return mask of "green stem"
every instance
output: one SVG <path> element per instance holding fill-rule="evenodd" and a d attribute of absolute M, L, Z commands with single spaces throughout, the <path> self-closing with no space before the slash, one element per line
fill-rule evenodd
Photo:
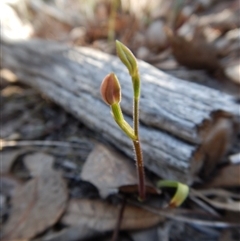
<path fill-rule="evenodd" d="M 136 72 L 132 77 L 132 81 L 134 93 L 134 98 L 138 100 L 139 100 L 140 96 L 140 77 L 137 69 Z"/>
<path fill-rule="evenodd" d="M 135 135 L 134 131 L 130 125 L 125 121 L 119 103 L 114 103 L 116 104 L 111 105 L 111 108 L 113 116 L 115 121 L 128 137 L 130 137 L 133 141 L 137 139 L 136 135 Z"/>
<path fill-rule="evenodd" d="M 134 132 L 138 139 L 139 137 L 139 100 L 138 98 L 134 98 L 133 107 L 133 120 Z"/>
<path fill-rule="evenodd" d="M 139 137 L 139 105 L 140 89 L 140 85 L 138 84 L 137 88 L 134 88 L 134 83 L 140 83 L 139 75 L 135 78 L 137 79 L 133 79 L 134 96 L 133 107 L 133 119 L 134 133 L 137 138 L 137 140 L 133 140 L 133 142 L 136 158 L 136 162 L 138 177 L 138 181 L 139 197 L 142 202 L 145 198 L 145 181 L 144 166 L 142 152 Z"/>

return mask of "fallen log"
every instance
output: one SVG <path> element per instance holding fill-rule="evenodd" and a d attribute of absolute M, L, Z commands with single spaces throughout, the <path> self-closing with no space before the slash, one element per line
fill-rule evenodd
<path fill-rule="evenodd" d="M 164 178 L 178 180 L 191 184 L 199 171 L 203 168 L 208 175 L 222 157 L 228 148 L 234 132 L 234 125 L 235 119 L 238 115 L 239 107 L 234 101 L 233 97 L 212 89 L 172 77 L 144 62 L 139 61 L 139 67 L 142 78 L 142 90 L 140 106 L 140 132 L 145 164 L 147 168 Z M 132 96 L 131 81 L 125 68 L 116 57 L 108 55 L 96 50 L 84 47 L 78 48 L 73 48 L 53 42 L 49 42 L 41 40 L 31 40 L 23 42 L 10 42 L 2 40 L 1 66 L 11 70 L 18 76 L 19 80 L 35 88 L 71 113 L 87 126 L 97 132 L 101 133 L 103 137 L 132 158 L 132 145 L 130 140 L 121 132 L 109 113 L 109 107 L 102 101 L 99 91 L 100 84 L 105 75 L 111 72 L 115 72 L 119 78 L 122 88 L 122 100 L 121 105 L 127 121 L 131 123 L 132 103 Z"/>

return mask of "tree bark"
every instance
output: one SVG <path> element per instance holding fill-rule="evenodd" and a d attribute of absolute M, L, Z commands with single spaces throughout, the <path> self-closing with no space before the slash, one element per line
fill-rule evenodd
<path fill-rule="evenodd" d="M 205 174 L 209 174 L 227 150 L 234 131 L 234 123 L 239 114 L 239 105 L 235 103 L 234 98 L 215 90 L 179 79 L 166 74 L 143 61 L 139 61 L 139 66 L 142 84 L 140 107 L 140 135 L 146 167 L 164 178 L 178 180 L 191 184 L 196 174 L 207 164 L 204 170 Z M 103 137 L 129 156 L 133 155 L 131 142 L 114 122 L 111 116 L 109 107 L 102 101 L 99 90 L 103 78 L 110 72 L 115 72 L 120 81 L 122 89 L 122 100 L 121 105 L 127 121 L 131 124 L 132 106 L 132 93 L 131 80 L 125 68 L 117 58 L 93 49 L 83 47 L 79 48 L 73 48 L 56 43 L 39 40 L 32 40 L 24 42 L 13 42 L 1 41 L 2 48 L 1 63 L 3 68 L 7 68 L 13 71 L 21 81 L 35 88 L 70 112 L 88 127 L 102 134 Z"/>

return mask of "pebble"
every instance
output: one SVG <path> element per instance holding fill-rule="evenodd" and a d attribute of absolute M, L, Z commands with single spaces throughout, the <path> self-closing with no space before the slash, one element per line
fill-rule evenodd
<path fill-rule="evenodd" d="M 238 84 L 240 84 L 240 64 L 236 64 L 236 65 L 229 66 L 225 68 L 225 73 L 228 78 L 234 82 Z"/>
<path fill-rule="evenodd" d="M 164 29 L 164 24 L 161 20 L 157 20 L 157 21 L 152 22 L 149 26 L 146 31 L 146 37 L 147 43 L 149 47 L 154 47 L 161 48 L 165 47 L 165 46 L 167 42 L 167 38 Z"/>
<path fill-rule="evenodd" d="M 145 60 L 145 58 L 146 60 L 148 56 L 149 58 L 150 53 L 149 49 L 143 46 L 139 47 L 136 53 L 137 58 Z"/>

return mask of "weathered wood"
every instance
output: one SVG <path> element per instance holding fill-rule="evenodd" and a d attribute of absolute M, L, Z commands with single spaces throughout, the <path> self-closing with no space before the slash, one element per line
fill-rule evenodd
<path fill-rule="evenodd" d="M 234 103 L 234 99 L 230 96 L 209 88 L 181 80 L 165 74 L 146 63 L 139 61 L 139 66 L 142 79 L 142 97 L 140 105 L 140 131 L 145 163 L 148 168 L 164 178 L 181 180 L 192 184 L 194 174 L 198 172 L 206 161 L 212 164 L 207 169 L 211 169 L 222 156 L 226 150 L 233 131 L 233 118 L 238 115 L 238 105 Z M 2 67 L 11 69 L 19 77 L 21 81 L 32 86 L 40 91 L 77 117 L 90 128 L 101 133 L 108 140 L 128 155 L 132 156 L 132 143 L 119 129 L 109 114 L 109 107 L 101 99 L 99 88 L 103 77 L 110 72 L 115 72 L 120 80 L 122 88 L 122 108 L 128 122 L 131 122 L 132 102 L 132 96 L 131 81 L 126 70 L 117 58 L 89 48 L 72 48 L 55 43 L 38 40 L 30 40 L 32 41 L 11 43 L 2 42 L 2 53 L 1 57 Z"/>

